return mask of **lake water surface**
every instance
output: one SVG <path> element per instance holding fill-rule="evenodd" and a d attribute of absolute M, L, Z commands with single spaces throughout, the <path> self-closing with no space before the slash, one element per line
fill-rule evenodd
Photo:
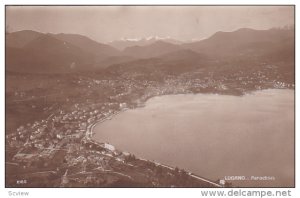
<path fill-rule="evenodd" d="M 249 180 L 245 181 L 233 181 L 233 184 L 240 186 L 262 187 L 271 186 L 290 187 L 294 186 L 294 90 L 269 89 L 250 93 L 243 96 L 234 96 L 210 94 L 169 95 L 151 98 L 146 103 L 145 107 L 126 111 L 116 116 L 112 119 L 96 125 L 94 138 L 99 141 L 111 143 L 120 150 L 130 152 L 140 157 L 185 169 L 212 180 L 221 179 L 227 176 L 245 176 L 247 180 L 252 176 L 272 176 L 276 180 L 260 181 Z"/>

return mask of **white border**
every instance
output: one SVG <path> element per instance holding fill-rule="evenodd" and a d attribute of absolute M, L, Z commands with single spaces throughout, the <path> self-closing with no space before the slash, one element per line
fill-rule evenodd
<path fill-rule="evenodd" d="M 45 198 L 49 197 L 53 198 L 54 196 L 65 197 L 71 196 L 74 197 L 108 197 L 106 198 L 115 197 L 143 197 L 147 198 L 160 197 L 201 197 L 201 191 L 206 189 L 200 188 L 195 188 L 183 189 L 185 188 L 168 189 L 130 188 L 132 189 L 124 188 L 120 189 L 112 188 L 107 189 L 107 188 L 100 189 L 94 188 L 88 189 L 84 188 L 60 189 L 46 189 L 42 188 L 36 189 L 4 189 L 4 182 L 5 177 L 4 172 L 4 132 L 5 134 L 4 124 L 5 116 L 4 111 L 5 105 L 4 101 L 5 95 L 4 88 L 5 90 L 5 83 L 4 79 L 5 75 L 4 64 L 4 44 L 1 47 L 1 65 L 0 74 L 1 78 L 0 85 L 1 92 L 0 93 L 0 101 L 2 112 L 0 115 L 0 123 L 2 134 L 0 137 L 0 141 L 3 146 L 0 155 L 1 162 L 0 163 L 1 176 L 0 183 L 0 197 L 9 197 L 8 191 L 12 191 L 17 192 L 21 191 L 30 193 L 28 197 L 45 197 Z M 284 5 L 290 4 L 291 5 L 296 5 L 296 28 L 300 25 L 298 22 L 300 21 L 297 8 L 300 4 L 295 0 L 230 0 L 226 1 L 222 0 L 207 0 L 198 2 L 195 0 L 176 1 L 164 0 L 154 0 L 150 1 L 132 0 L 123 1 L 121 0 L 104 0 L 100 1 L 94 0 L 54 0 L 50 1 L 42 0 L 2 0 L 1 2 L 2 6 L 0 10 L 0 14 L 1 18 L 0 23 L 1 30 L 0 32 L 1 38 L 4 43 L 4 22 L 5 22 L 4 13 L 5 5 L 24 4 L 31 4 L 45 5 L 58 4 L 56 5 L 67 4 L 71 5 L 78 4 L 95 4 L 99 5 L 103 4 L 116 5 L 143 4 L 147 5 L 160 4 L 183 4 L 185 5 L 190 4 L 194 5 L 198 4 L 205 5 L 209 4 L 210 5 L 220 4 L 225 5 L 231 4 L 248 5 L 254 4 L 259 5 L 273 5 L 277 4 Z M 264 190 L 269 190 L 273 191 L 280 190 L 292 190 L 292 197 L 300 197 L 299 184 L 297 181 L 300 181 L 299 174 L 296 174 L 296 189 L 269 188 Z M 296 84 L 296 122 L 300 123 L 298 114 L 300 109 L 298 104 L 300 96 L 297 83 Z M 299 150 L 296 143 L 296 163 L 296 173 L 299 173 Z M 296 29 L 296 49 L 299 44 L 299 36 L 297 29 Z M 296 142 L 300 142 L 299 141 L 298 128 L 296 124 Z M 297 62 L 297 57 L 300 57 L 300 52 L 296 50 L 296 64 Z M 300 77 L 296 65 L 296 82 L 298 77 Z M 232 189 L 221 189 L 228 192 Z M 252 188 L 251 190 L 263 190 L 261 189 L 256 189 Z"/>

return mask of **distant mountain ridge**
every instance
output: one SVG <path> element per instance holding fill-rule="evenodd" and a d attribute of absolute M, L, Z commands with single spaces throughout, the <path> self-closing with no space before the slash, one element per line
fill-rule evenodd
<path fill-rule="evenodd" d="M 208 54 L 206 55 L 221 56 L 221 57 L 228 56 L 247 55 L 253 56 L 262 54 L 280 47 L 286 40 L 294 41 L 294 31 L 292 30 L 273 29 L 267 30 L 257 30 L 246 28 L 242 28 L 232 32 L 217 32 L 209 38 L 196 42 L 184 44 L 183 43 L 182 47 L 188 49 L 201 53 Z"/>
<path fill-rule="evenodd" d="M 6 43 L 6 47 L 21 48 L 25 46 L 25 45 L 38 37 L 39 37 L 44 34 L 42 33 L 30 30 L 24 30 L 22 31 L 14 32 L 6 34 L 6 40 L 5 38 Z"/>
<path fill-rule="evenodd" d="M 95 71 L 113 66 L 119 68 L 123 66 L 127 68 L 129 64 L 133 63 L 134 67 L 144 66 L 140 64 L 147 64 L 147 68 L 151 70 L 151 65 L 155 65 L 156 69 L 161 66 L 165 70 L 171 70 L 175 68 L 179 71 L 183 71 L 182 67 L 191 68 L 190 65 L 203 67 L 204 62 L 216 62 L 225 61 L 229 62 L 239 60 L 245 61 L 249 60 L 279 62 L 287 62 L 292 63 L 294 60 L 294 30 L 286 29 L 255 30 L 247 28 L 243 28 L 232 32 L 217 32 L 209 38 L 190 43 L 174 44 L 161 39 L 150 44 L 141 46 L 130 46 L 121 51 L 109 45 L 97 42 L 85 36 L 74 34 L 46 34 L 28 30 L 10 33 L 6 34 L 6 70 L 10 71 L 29 72 L 45 72 L 43 73 L 54 72 Z"/>
<path fill-rule="evenodd" d="M 25 30 L 6 34 L 6 64 L 8 70 L 16 71 L 39 72 L 69 72 L 95 69 L 93 68 L 98 63 L 112 56 L 119 56 L 120 51 L 110 46 L 96 42 L 84 36 L 72 34 L 45 34 L 29 30 Z"/>
<path fill-rule="evenodd" d="M 89 64 L 94 61 L 92 54 L 91 54 L 72 44 L 67 42 L 61 41 L 48 34 L 43 34 L 38 37 L 28 42 L 24 46 L 20 48 L 12 47 L 6 47 L 6 65 L 7 69 L 13 71 L 46 73 L 49 72 L 67 72 L 78 69 Z"/>
<path fill-rule="evenodd" d="M 76 34 L 67 34 L 61 33 L 59 34 L 52 34 L 52 36 L 60 40 L 68 42 L 79 47 L 88 52 L 98 56 L 114 56 L 119 55 L 120 51 L 111 46 L 97 42 L 85 36 L 80 35 Z"/>

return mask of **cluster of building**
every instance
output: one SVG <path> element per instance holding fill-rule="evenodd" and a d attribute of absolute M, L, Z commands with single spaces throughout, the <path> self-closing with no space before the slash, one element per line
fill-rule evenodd
<path fill-rule="evenodd" d="M 91 128 L 95 123 L 109 119 L 118 112 L 127 108 L 127 104 L 123 102 L 118 104 L 112 103 L 100 103 L 92 108 L 87 108 L 82 105 L 75 104 L 70 112 L 66 112 L 62 110 L 58 110 L 47 118 L 40 121 L 35 121 L 33 124 L 29 123 L 24 126 L 20 126 L 15 132 L 7 134 L 6 137 L 7 146 L 11 148 L 16 148 L 17 152 L 13 156 L 10 161 L 14 163 L 18 163 L 24 167 L 37 167 L 37 172 L 42 167 L 51 166 L 51 163 L 46 164 L 59 155 L 62 155 L 61 159 L 66 163 L 66 166 L 73 166 L 77 164 L 82 164 L 84 161 L 104 167 L 107 167 L 107 158 L 113 157 L 117 160 L 124 161 L 127 155 L 118 151 L 111 145 L 107 143 L 99 143 L 92 140 L 92 130 Z M 45 162 L 44 165 L 39 163 L 42 159 Z"/>
<path fill-rule="evenodd" d="M 64 172 L 62 176 L 62 185 L 66 185 L 71 178 L 75 181 L 83 177 L 79 173 L 85 173 L 92 169 L 106 171 L 111 170 L 113 162 L 117 162 L 121 164 L 126 164 L 130 159 L 134 158 L 130 153 L 118 151 L 113 145 L 103 142 L 96 142 L 92 139 L 93 133 L 93 127 L 95 123 L 102 122 L 108 119 L 123 110 L 140 106 L 149 98 L 155 96 L 169 94 L 196 93 L 204 91 L 215 92 L 224 92 L 236 89 L 242 93 L 247 90 L 269 88 L 294 88 L 294 84 L 290 84 L 281 80 L 280 74 L 272 72 L 272 75 L 279 75 L 275 78 L 271 78 L 267 73 L 274 68 L 266 66 L 264 70 L 245 73 L 242 71 L 225 75 L 219 74 L 212 72 L 201 72 L 201 70 L 183 74 L 178 76 L 165 75 L 162 82 L 140 78 L 134 78 L 137 76 L 126 73 L 120 77 L 115 79 L 110 79 L 98 80 L 90 78 L 80 78 L 74 83 L 88 89 L 86 90 L 87 98 L 85 102 L 72 103 L 69 99 L 67 102 L 72 106 L 68 110 L 57 108 L 51 109 L 51 113 L 47 118 L 18 127 L 13 133 L 6 133 L 6 146 L 16 150 L 13 156 L 6 162 L 21 166 L 25 169 L 30 168 L 39 173 L 41 169 L 58 171 L 57 169 L 69 170 Z M 100 93 L 101 98 L 91 96 L 100 87 L 109 92 L 105 94 Z M 15 97 L 19 99 L 27 97 L 26 93 L 20 92 L 15 92 Z M 94 180 L 89 174 L 83 180 L 88 183 Z M 134 166 L 130 163 L 126 165 Z"/>

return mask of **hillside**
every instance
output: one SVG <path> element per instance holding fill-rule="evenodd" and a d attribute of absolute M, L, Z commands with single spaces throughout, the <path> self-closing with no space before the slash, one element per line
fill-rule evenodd
<path fill-rule="evenodd" d="M 161 79 L 165 75 L 178 75 L 185 72 L 191 72 L 197 69 L 209 66 L 211 64 L 211 60 L 206 57 L 206 56 L 190 50 L 176 50 L 178 51 L 173 51 L 162 55 L 151 58 L 147 58 L 129 61 L 124 63 L 114 64 L 107 68 L 106 70 L 115 72 L 120 75 L 123 73 L 138 73 L 143 74 L 145 79 Z"/>
<path fill-rule="evenodd" d="M 207 39 L 196 42 L 181 45 L 183 48 L 190 49 L 200 53 L 203 53 L 213 57 L 241 56 L 243 57 L 247 56 L 249 57 L 266 55 L 275 51 L 281 50 L 282 46 L 286 46 L 287 42 L 291 44 L 294 43 L 294 30 L 275 29 L 263 30 L 258 30 L 243 28 L 232 32 L 217 32 L 213 35 Z M 294 46 L 290 45 L 290 50 L 292 50 Z"/>
<path fill-rule="evenodd" d="M 71 34 L 45 34 L 27 30 L 6 34 L 6 69 L 10 71 L 26 72 L 51 73 L 83 71 L 89 71 L 98 68 L 106 67 L 109 61 L 108 60 L 119 55 L 119 51 L 110 46 L 96 42 L 84 36 Z M 119 62 L 114 59 L 109 62 L 113 63 Z M 121 60 L 123 59 L 118 57 L 117 60 Z"/>
<path fill-rule="evenodd" d="M 178 45 L 173 44 L 161 41 L 158 41 L 149 45 L 143 46 L 135 46 L 126 48 L 123 50 L 123 54 L 124 54 L 138 58 L 147 58 L 159 56 L 164 54 L 176 51 L 180 49 L 180 46 Z"/>
<path fill-rule="evenodd" d="M 85 36 L 80 35 L 76 34 L 66 34 L 60 33 L 62 34 L 53 34 L 52 36 L 60 40 L 70 43 L 75 46 L 79 47 L 83 50 L 96 56 L 97 58 L 98 59 L 105 58 L 109 56 L 115 56 L 119 55 L 119 51 L 116 49 L 108 45 L 97 42 Z"/>
<path fill-rule="evenodd" d="M 42 35 L 29 42 L 21 48 L 6 47 L 6 69 L 10 71 L 47 73 L 48 72 L 52 73 L 61 72 L 70 72 L 76 70 L 86 69 L 86 66 L 93 63 L 93 56 L 85 51 L 71 44 L 57 39 L 49 35 Z"/>
<path fill-rule="evenodd" d="M 204 40 L 179 45 L 159 40 L 152 43 L 151 38 L 148 45 L 127 47 L 121 52 L 114 48 L 108 45 L 99 43 L 85 36 L 73 34 L 45 34 L 27 30 L 6 34 L 6 69 L 11 71 L 52 73 L 59 72 L 96 71 L 109 67 L 118 68 L 125 67 L 120 70 L 122 70 L 145 67 L 150 67 L 146 70 L 151 70 L 151 65 L 154 65 L 152 70 L 163 70 L 169 73 L 175 73 L 187 71 L 194 68 L 206 66 L 217 66 L 224 67 L 220 70 L 227 68 L 227 63 L 240 61 L 245 66 L 252 62 L 253 64 L 264 63 L 274 64 L 283 62 L 287 63 L 280 66 L 291 70 L 293 66 L 294 56 L 294 30 L 286 29 L 252 30 L 252 29 L 242 28 L 233 32 L 218 32 Z"/>
<path fill-rule="evenodd" d="M 22 48 L 23 47 L 30 42 L 35 39 L 43 35 L 44 34 L 35 31 L 29 30 L 22 30 L 24 31 L 20 31 L 6 34 L 6 38 L 5 38 L 6 43 L 6 47 L 18 48 Z"/>

